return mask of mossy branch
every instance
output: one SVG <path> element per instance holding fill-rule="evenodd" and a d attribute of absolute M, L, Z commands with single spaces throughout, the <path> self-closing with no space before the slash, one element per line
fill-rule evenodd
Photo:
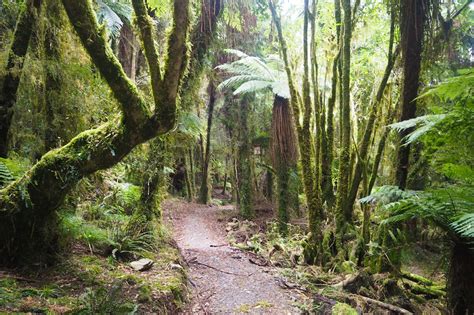
<path fill-rule="evenodd" d="M 62 0 L 70 21 L 78 35 L 84 47 L 85 48 L 103 77 L 107 82 L 115 97 L 119 101 L 124 117 L 124 121 L 127 126 L 134 126 L 142 124 L 148 119 L 150 115 L 145 102 L 139 93 L 137 88 L 134 84 L 126 75 L 121 65 L 108 44 L 104 34 L 104 29 L 100 28 L 90 0 L 79 1 L 75 0 Z"/>
<path fill-rule="evenodd" d="M 135 12 L 137 25 L 140 31 L 141 37 L 143 44 L 146 58 L 148 63 L 151 79 L 151 85 L 155 103 L 158 104 L 159 101 L 160 87 L 163 84 L 162 79 L 162 74 L 160 68 L 160 64 L 157 51 L 154 40 L 154 26 L 148 14 L 146 5 L 144 0 L 133 0 L 132 3 Z"/>

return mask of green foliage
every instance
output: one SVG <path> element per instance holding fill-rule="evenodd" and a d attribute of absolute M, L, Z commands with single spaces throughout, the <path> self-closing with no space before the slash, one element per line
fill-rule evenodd
<path fill-rule="evenodd" d="M 11 173 L 5 164 L 1 161 L 0 162 L 0 188 L 7 185 L 10 182 L 14 179 Z"/>
<path fill-rule="evenodd" d="M 120 36 L 120 32 L 124 24 L 131 25 L 132 12 L 132 7 L 129 1 L 117 0 L 97 0 L 98 8 L 97 15 L 99 23 L 105 23 L 110 32 L 111 39 L 116 39 Z"/>
<path fill-rule="evenodd" d="M 156 239 L 152 229 L 148 228 L 142 223 L 134 223 L 125 225 L 121 224 L 110 227 L 108 232 L 108 236 L 111 242 L 112 250 L 112 256 L 116 259 L 127 259 L 136 258 L 145 253 L 153 251 L 156 247 Z"/>
<path fill-rule="evenodd" d="M 226 52 L 241 58 L 231 63 L 228 63 L 217 66 L 216 68 L 229 74 L 233 75 L 219 84 L 218 89 L 235 89 L 233 93 L 235 95 L 249 93 L 264 90 L 270 90 L 277 95 L 287 99 L 290 97 L 287 79 L 281 60 L 274 56 L 271 56 L 265 59 L 247 55 L 239 50 L 227 49 Z"/>
<path fill-rule="evenodd" d="M 135 314 L 138 309 L 138 305 L 123 301 L 123 284 L 121 281 L 117 281 L 108 289 L 102 286 L 95 290 L 87 288 L 85 293 L 80 298 L 80 302 L 82 306 L 76 313 L 79 314 Z"/>
<path fill-rule="evenodd" d="M 472 244 L 474 244 L 474 213 L 467 213 L 463 215 L 458 219 L 450 224 L 451 228 L 461 237 L 466 239 Z M 473 205 L 472 203 L 471 206 Z"/>

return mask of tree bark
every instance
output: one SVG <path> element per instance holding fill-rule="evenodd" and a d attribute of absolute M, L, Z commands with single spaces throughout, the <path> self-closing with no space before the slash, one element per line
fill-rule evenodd
<path fill-rule="evenodd" d="M 55 243 L 55 227 L 48 224 L 54 222 L 56 209 L 60 206 L 66 195 L 80 179 L 97 171 L 115 165 L 137 145 L 172 129 L 176 120 L 176 101 L 181 79 L 186 66 L 187 40 L 187 31 L 189 23 L 189 0 L 178 0 L 174 1 L 173 26 L 170 34 L 166 65 L 162 79 L 157 82 L 152 79 L 152 85 L 159 85 L 153 89 L 161 92 L 156 96 L 155 113 L 150 113 L 148 105 L 140 95 L 136 87 L 127 77 L 108 44 L 97 22 L 91 1 L 62 0 L 67 14 L 83 45 L 121 106 L 123 117 L 120 121 L 111 121 L 95 129 L 82 132 L 63 147 L 50 151 L 22 177 L 0 192 L 0 263 L 9 263 L 19 261 L 26 262 L 26 257 L 40 258 L 39 256 L 49 253 L 50 245 Z M 155 49 L 153 42 L 147 42 L 146 36 L 141 36 L 146 50 Z M 134 0 L 134 5 L 145 7 L 144 0 Z M 136 10 L 137 19 L 144 12 Z M 148 59 L 149 64 L 158 61 Z M 145 26 L 152 28 L 151 24 Z"/>
<path fill-rule="evenodd" d="M 401 116 L 400 121 L 415 118 L 416 112 L 416 99 L 418 92 L 421 64 L 421 58 L 425 18 L 425 1 L 419 0 L 401 0 L 401 15 L 400 20 L 401 44 L 403 63 L 403 74 Z M 402 145 L 403 138 L 413 131 L 411 129 L 407 129 L 400 132 L 400 144 L 398 149 L 396 171 L 396 183 L 400 189 L 405 189 L 407 181 L 409 165 L 410 145 Z"/>
<path fill-rule="evenodd" d="M 474 260 L 474 255 L 472 249 L 467 245 L 463 243 L 455 243 L 452 249 L 449 266 L 447 283 L 448 303 L 448 307 L 451 312 L 456 315 L 472 314 L 474 311 L 474 264 L 472 263 Z"/>
<path fill-rule="evenodd" d="M 3 79 L 3 85 L 0 90 L 0 157 L 6 158 L 8 154 L 8 135 L 13 115 L 15 105 L 17 98 L 17 93 L 22 73 L 24 61 L 27 52 L 32 31 L 37 24 L 39 12 L 41 5 L 41 0 L 27 0 L 24 8 L 20 13 L 15 29 L 12 42 L 10 49 Z"/>
<path fill-rule="evenodd" d="M 203 169 L 203 173 L 201 178 L 200 195 L 199 199 L 200 203 L 206 204 L 209 203 L 210 198 L 209 183 L 209 168 L 211 149 L 211 134 L 213 118 L 214 109 L 216 98 L 216 88 L 213 79 L 211 78 L 209 83 L 208 90 L 209 98 L 208 109 L 207 126 L 206 141 L 206 145 L 204 154 Z"/>
<path fill-rule="evenodd" d="M 240 214 L 246 218 L 251 218 L 254 216 L 253 201 L 252 176 L 251 167 L 251 149 L 248 126 L 248 117 L 250 110 L 250 102 L 248 96 L 243 96 L 240 102 L 239 111 L 240 134 L 239 134 L 237 154 L 237 175 L 238 189 L 239 203 L 238 203 Z"/>
<path fill-rule="evenodd" d="M 352 24 L 350 0 L 342 0 L 342 6 L 344 14 L 343 24 L 344 26 L 342 52 L 342 74 L 341 78 L 342 84 L 342 91 L 341 136 L 341 147 L 339 161 L 339 173 L 336 205 L 337 215 L 336 213 L 338 237 L 340 239 L 345 232 L 348 224 L 352 224 L 352 212 L 347 211 L 347 201 L 349 186 L 350 169 L 351 135 L 350 99 L 350 71 L 351 49 Z M 338 244 L 338 248 L 342 250 L 342 244 Z"/>

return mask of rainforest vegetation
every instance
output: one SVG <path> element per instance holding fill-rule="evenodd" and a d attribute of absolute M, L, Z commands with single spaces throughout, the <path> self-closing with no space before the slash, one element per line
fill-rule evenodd
<path fill-rule="evenodd" d="M 95 314 L 231 314 L 235 313 L 268 314 L 474 314 L 474 2 L 467 0 L 0 0 L 0 312 Z"/>

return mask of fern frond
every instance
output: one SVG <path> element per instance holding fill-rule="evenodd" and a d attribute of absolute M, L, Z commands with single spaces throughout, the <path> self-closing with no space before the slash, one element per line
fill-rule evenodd
<path fill-rule="evenodd" d="M 12 174 L 5 164 L 1 161 L 0 162 L 0 188 L 7 185 L 9 183 L 14 180 L 14 178 Z"/>
<path fill-rule="evenodd" d="M 388 127 L 395 130 L 399 132 L 405 130 L 412 128 L 417 128 L 413 131 L 404 138 L 404 144 L 407 145 L 412 143 L 425 134 L 432 130 L 434 126 L 446 118 L 446 114 L 439 114 L 437 115 L 426 115 L 403 121 L 388 125 Z"/>
<path fill-rule="evenodd" d="M 271 87 L 271 82 L 266 81 L 262 81 L 252 80 L 254 81 L 250 81 L 242 83 L 233 93 L 235 95 L 249 93 L 258 91 L 266 89 L 270 87 Z"/>
<path fill-rule="evenodd" d="M 459 218 L 459 219 L 451 223 L 452 228 L 457 234 L 463 238 L 470 239 L 472 243 L 474 239 L 474 213 L 468 213 L 463 215 Z"/>

